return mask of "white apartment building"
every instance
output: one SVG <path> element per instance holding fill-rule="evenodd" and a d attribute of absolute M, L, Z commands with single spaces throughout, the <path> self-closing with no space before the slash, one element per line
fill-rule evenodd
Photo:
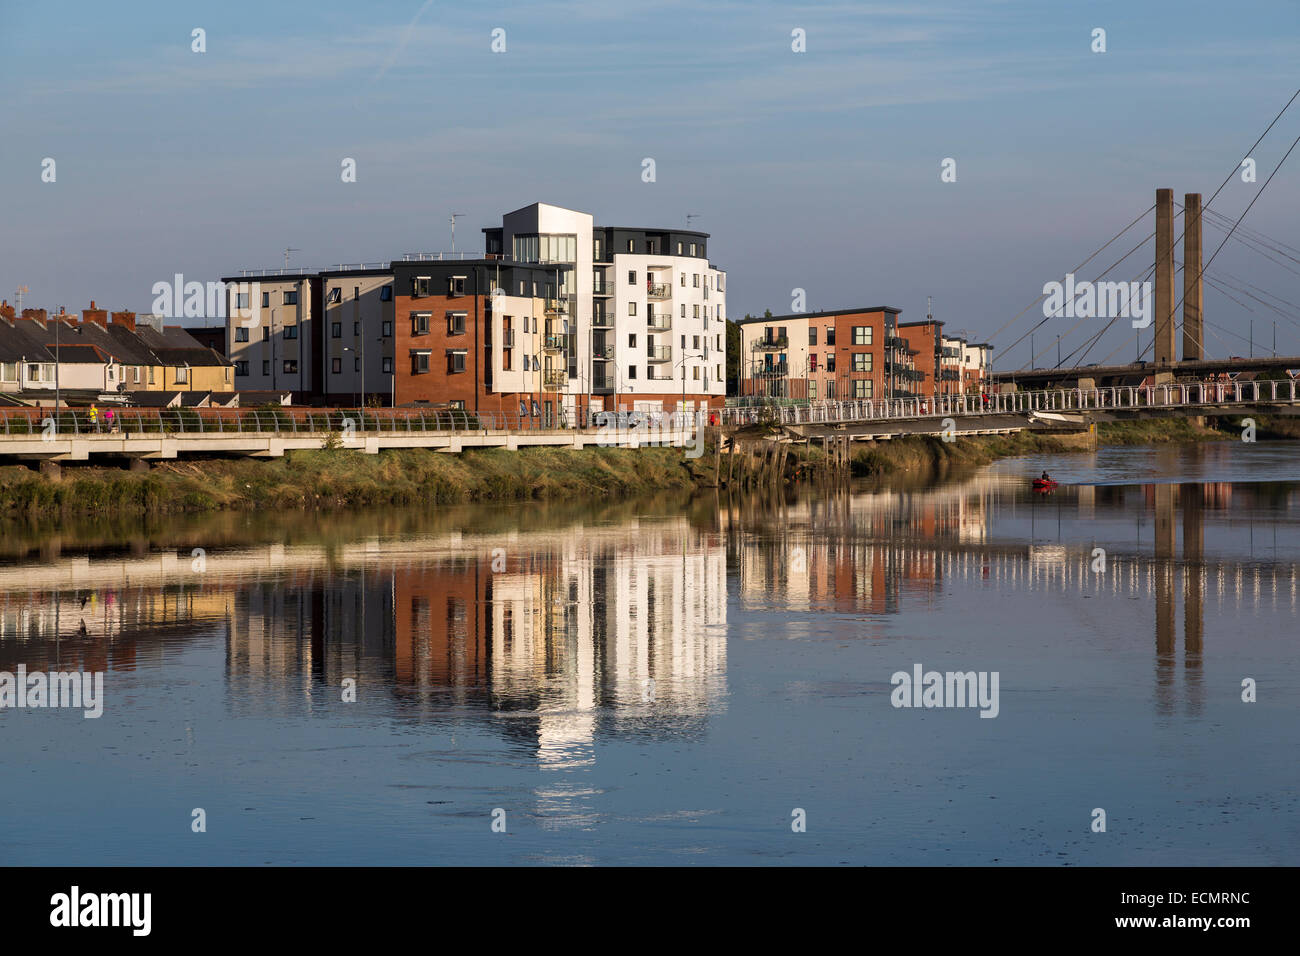
<path fill-rule="evenodd" d="M 547 314 L 544 383 L 559 398 L 570 421 L 581 421 L 584 413 L 615 409 L 652 411 L 720 405 L 725 400 L 725 273 L 711 266 L 707 258 L 707 234 L 694 231 L 595 226 L 591 214 L 537 202 L 504 215 L 502 227 L 484 229 L 487 255 L 522 263 L 555 264 L 569 267 L 557 272 L 556 289 L 560 299 Z"/>

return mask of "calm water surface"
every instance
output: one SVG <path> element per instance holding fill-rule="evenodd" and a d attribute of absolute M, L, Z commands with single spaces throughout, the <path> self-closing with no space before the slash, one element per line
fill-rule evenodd
<path fill-rule="evenodd" d="M 1299 451 L 1293 444 L 1227 444 L 1010 461 L 930 489 L 803 491 L 783 499 L 447 509 L 340 516 L 226 516 L 154 525 L 108 524 L 51 532 L 7 527 L 0 545 L 0 670 L 104 670 L 105 714 L 89 721 L 77 710 L 0 710 L 0 860 L 8 864 L 622 864 L 1293 864 L 1300 844 L 1297 600 Z M 914 668 L 1000 673 L 999 716 L 982 720 L 975 709 L 894 709 L 890 675 Z M 1050 496 L 1031 493 L 1025 477 L 1046 468 L 1065 484 Z M 1106 809 L 1107 833 L 1090 832 L 1093 808 Z M 207 832 L 191 832 L 192 809 L 205 809 Z M 1243 679 L 1256 681 L 1258 702 L 1242 702 Z M 806 812 L 807 832 L 791 832 L 795 807 Z M 491 831 L 494 809 L 504 810 L 507 833 Z M 356 702 L 342 701 L 346 679 L 355 680 Z"/>

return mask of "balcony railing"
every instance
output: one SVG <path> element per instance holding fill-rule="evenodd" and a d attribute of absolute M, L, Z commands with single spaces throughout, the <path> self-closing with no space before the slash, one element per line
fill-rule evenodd
<path fill-rule="evenodd" d="M 885 347 L 888 349 L 908 350 L 909 346 L 907 340 L 901 337 L 893 336 L 885 337 Z"/>
<path fill-rule="evenodd" d="M 672 351 L 671 346 L 652 346 L 647 348 L 647 357 L 650 362 L 664 362 L 671 361 L 671 355 Z"/>
<path fill-rule="evenodd" d="M 769 339 L 760 339 L 755 343 L 754 348 L 759 351 L 770 351 L 786 349 L 788 346 L 788 337 L 784 336 L 779 336 Z"/>
<path fill-rule="evenodd" d="M 614 286 L 609 283 L 596 283 L 593 288 L 593 295 L 598 296 L 606 297 L 614 295 Z"/>
<path fill-rule="evenodd" d="M 647 317 L 647 328 L 652 331 L 665 331 L 671 328 L 672 320 L 671 313 L 667 312 L 653 313 Z"/>
<path fill-rule="evenodd" d="M 568 310 L 568 296 L 562 296 L 557 298 L 547 298 L 545 306 L 545 311 L 549 314 L 565 314 Z"/>
<path fill-rule="evenodd" d="M 606 314 L 598 314 L 593 316 L 592 321 L 593 328 L 613 328 L 613 321 L 611 316 Z"/>
<path fill-rule="evenodd" d="M 599 361 L 609 361 L 613 360 L 615 353 L 615 349 L 613 345 L 606 344 L 602 346 L 598 345 L 593 348 L 593 358 Z"/>
<path fill-rule="evenodd" d="M 563 351 L 567 345 L 567 336 L 551 334 L 545 336 L 543 347 L 545 351 Z"/>
<path fill-rule="evenodd" d="M 543 386 L 547 389 L 559 389 L 565 387 L 569 381 L 567 372 L 562 370 L 548 370 L 543 373 Z"/>
<path fill-rule="evenodd" d="M 665 299 L 671 297 L 671 285 L 667 283 L 647 283 L 647 294 L 649 299 Z"/>
<path fill-rule="evenodd" d="M 513 329 L 503 330 L 502 343 L 504 348 L 513 348 L 515 343 L 515 332 Z"/>

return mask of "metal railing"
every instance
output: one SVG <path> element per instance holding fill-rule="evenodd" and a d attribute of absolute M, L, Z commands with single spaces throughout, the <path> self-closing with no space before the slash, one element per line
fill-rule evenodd
<path fill-rule="evenodd" d="M 671 346 L 649 346 L 646 353 L 648 361 L 653 362 L 666 362 L 671 360 L 672 354 Z"/>
<path fill-rule="evenodd" d="M 671 297 L 671 285 L 667 283 L 649 283 L 647 286 L 647 294 L 649 299 L 662 299 Z"/>
<path fill-rule="evenodd" d="M 666 331 L 671 328 L 672 320 L 671 313 L 661 312 L 659 313 L 652 313 L 647 316 L 647 329 L 651 331 Z"/>
<path fill-rule="evenodd" d="M 792 406 L 727 407 L 722 415 L 726 424 L 741 425 L 773 420 L 785 425 L 899 419 L 930 419 L 956 416 L 1083 412 L 1188 407 L 1226 407 L 1267 403 L 1297 403 L 1297 381 L 1173 383 L 1162 385 L 1104 387 L 975 394 L 970 393 L 900 398 L 883 401 L 824 401 Z"/>

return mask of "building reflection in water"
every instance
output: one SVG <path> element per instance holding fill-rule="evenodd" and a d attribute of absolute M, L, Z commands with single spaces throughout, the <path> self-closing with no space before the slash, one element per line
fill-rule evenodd
<path fill-rule="evenodd" d="M 767 506 L 750 499 L 698 514 L 499 534 L 398 535 L 322 545 L 275 545 L 210 552 L 205 573 L 194 573 L 187 553 L 160 553 L 144 547 L 96 560 L 43 548 L 41 560 L 0 566 L 0 668 L 128 670 L 173 659 L 199 638 L 224 643 L 229 706 L 235 715 L 334 708 L 344 678 L 356 678 L 360 694 L 391 698 L 398 720 L 472 715 L 548 767 L 588 765 L 601 735 L 695 735 L 726 702 L 728 567 L 736 574 L 734 599 L 747 609 L 842 614 L 871 619 L 937 606 L 948 588 L 964 583 L 1150 600 L 1155 632 L 1155 707 L 1171 714 L 1182 699 L 1190 715 L 1202 712 L 1205 609 L 1296 600 L 1296 564 L 1223 554 L 1206 560 L 1206 515 L 1234 507 L 1234 486 L 1224 484 L 1067 488 L 1049 500 L 1032 499 L 1004 481 L 985 479 L 925 492 L 835 493 Z M 1094 520 L 1119 527 L 1126 512 L 1139 518 L 1135 536 L 1109 548 L 1105 574 L 1093 571 L 1093 542 L 1081 541 Z M 1245 509 L 1282 508 L 1290 502 L 1238 485 Z M 1152 517 L 1153 542 L 1143 541 L 1142 516 Z M 1086 522 L 1059 533 L 1063 514 Z M 1177 638 L 1182 607 L 1181 667 Z"/>

